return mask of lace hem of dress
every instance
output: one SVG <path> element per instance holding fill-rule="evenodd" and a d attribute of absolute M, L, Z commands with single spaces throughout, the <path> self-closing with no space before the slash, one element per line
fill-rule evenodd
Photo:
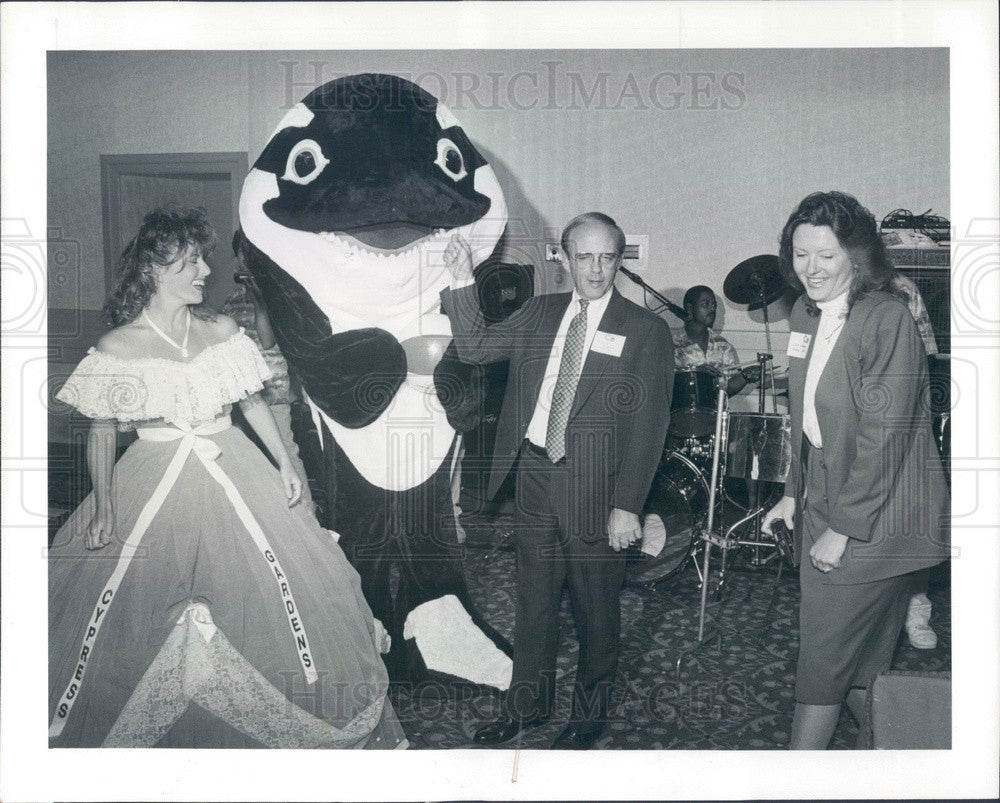
<path fill-rule="evenodd" d="M 226 340 L 207 348 L 187 363 L 159 358 L 124 359 L 91 349 L 55 397 L 93 419 L 114 419 L 121 423 L 162 419 L 170 423 L 202 421 L 215 419 L 228 405 L 262 389 L 264 381 L 271 378 L 271 372 L 256 346 L 241 330 Z"/>
<path fill-rule="evenodd" d="M 342 727 L 337 727 L 291 702 L 237 651 L 214 623 L 207 607 L 201 603 L 190 603 L 132 694 L 104 742 L 103 747 L 152 747 L 164 736 L 192 702 L 197 704 L 264 746 L 274 748 L 345 748 L 362 746 L 380 722 L 386 698 L 379 695 Z"/>

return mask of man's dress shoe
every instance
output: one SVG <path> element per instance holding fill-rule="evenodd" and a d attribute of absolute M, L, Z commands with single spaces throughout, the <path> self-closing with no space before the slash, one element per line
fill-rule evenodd
<path fill-rule="evenodd" d="M 570 723 L 557 738 L 550 749 L 563 750 L 583 750 L 590 749 L 603 733 L 603 725 L 585 725 Z"/>
<path fill-rule="evenodd" d="M 539 716 L 528 720 L 521 720 L 504 715 L 489 724 L 482 727 L 476 731 L 473 737 L 473 743 L 483 745 L 491 745 L 506 742 L 514 738 L 520 733 L 538 726 L 547 721 L 548 717 Z"/>

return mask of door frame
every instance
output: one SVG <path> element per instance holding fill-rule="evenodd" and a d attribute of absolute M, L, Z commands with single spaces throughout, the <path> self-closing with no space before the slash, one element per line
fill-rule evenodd
<path fill-rule="evenodd" d="M 238 226 L 238 204 L 243 181 L 248 171 L 248 154 L 244 152 L 200 152 L 196 153 L 122 154 L 100 155 L 105 274 L 106 288 L 113 288 L 120 240 L 119 218 L 120 214 L 121 178 L 128 176 L 229 179 L 231 193 L 234 231 Z"/>

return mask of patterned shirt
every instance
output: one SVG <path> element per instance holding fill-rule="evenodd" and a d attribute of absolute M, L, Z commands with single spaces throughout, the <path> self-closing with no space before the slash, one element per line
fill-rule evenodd
<path fill-rule="evenodd" d="M 268 349 L 262 348 L 256 328 L 255 308 L 243 285 L 239 285 L 226 300 L 222 308 L 223 313 L 230 316 L 244 329 L 246 334 L 256 343 L 272 373 L 272 378 L 264 382 L 264 387 L 260 394 L 267 405 L 289 404 L 291 400 L 289 382 L 288 366 L 281 352 L 276 345 Z"/>
<path fill-rule="evenodd" d="M 676 369 L 689 368 L 707 364 L 719 369 L 727 377 L 731 376 L 738 368 L 739 362 L 736 350 L 726 339 L 712 330 L 708 330 L 708 344 L 707 353 L 703 351 L 700 345 L 689 338 L 682 327 L 678 332 L 674 332 L 674 353 Z"/>
<path fill-rule="evenodd" d="M 938 354 L 938 350 L 932 324 L 916 284 L 913 280 L 901 273 L 896 272 L 893 276 L 891 284 L 894 288 L 903 292 L 906 296 L 909 310 L 915 321 L 924 344 L 926 353 L 929 356 Z"/>

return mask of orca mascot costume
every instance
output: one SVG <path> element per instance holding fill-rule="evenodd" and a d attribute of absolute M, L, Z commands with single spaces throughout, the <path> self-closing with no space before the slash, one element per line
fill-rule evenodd
<path fill-rule="evenodd" d="M 280 348 L 303 387 L 334 474 L 335 504 L 326 525 L 342 534 L 340 543 L 360 575 L 366 600 L 393 637 L 388 666 L 394 680 L 456 679 L 506 690 L 511 677 L 510 645 L 473 610 L 463 575 L 449 484 L 459 433 L 475 424 L 481 400 L 474 369 L 459 362 L 452 346 L 450 323 L 440 309 L 439 293 L 451 279 L 442 257 L 450 237 L 457 231 L 471 244 L 476 265 L 492 254 L 507 223 L 506 203 L 494 173 L 447 108 L 413 83 L 392 75 L 364 74 L 339 78 L 315 89 L 287 112 L 246 178 L 240 202 L 239 254 L 260 290 Z M 392 565 L 399 566 L 395 599 L 390 587 Z"/>

